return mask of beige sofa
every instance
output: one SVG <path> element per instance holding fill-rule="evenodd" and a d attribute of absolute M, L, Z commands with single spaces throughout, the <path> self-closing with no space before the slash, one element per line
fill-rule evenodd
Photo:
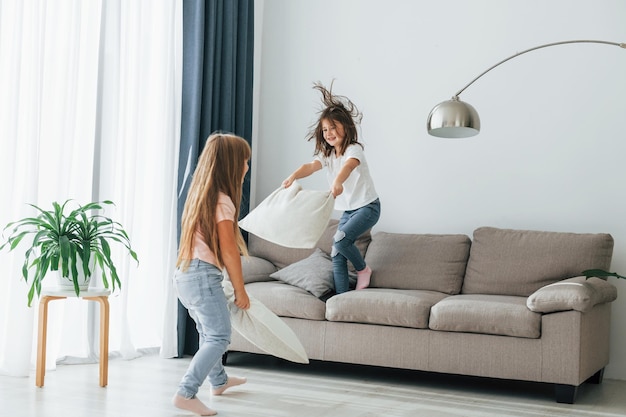
<path fill-rule="evenodd" d="M 333 280 L 329 252 L 337 221 L 332 219 L 316 250 L 291 249 L 275 245 L 253 235 L 249 236 L 250 257 L 243 262 L 247 291 L 281 317 L 300 338 L 310 359 L 506 379 L 554 383 L 557 402 L 574 403 L 578 385 L 586 381 L 601 383 L 604 368 L 609 361 L 610 302 L 617 298 L 616 288 L 608 281 L 597 278 L 586 279 L 579 274 L 586 269 L 610 269 L 614 241 L 610 234 L 583 234 L 503 229 L 482 227 L 475 230 L 472 237 L 461 234 L 406 234 L 379 232 L 361 237 L 357 243 L 373 273 L 369 288 L 326 298 L 324 288 Z M 264 353 L 238 334 L 234 333 L 229 351 Z"/>

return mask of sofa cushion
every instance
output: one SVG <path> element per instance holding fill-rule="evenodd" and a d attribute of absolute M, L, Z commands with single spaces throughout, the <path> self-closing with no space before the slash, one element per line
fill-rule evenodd
<path fill-rule="evenodd" d="M 244 282 L 247 283 L 262 281 L 271 281 L 270 274 L 276 272 L 278 268 L 270 262 L 264 259 L 253 256 L 241 256 L 242 266 L 242 270 Z"/>
<path fill-rule="evenodd" d="M 330 321 L 375 324 L 413 328 L 427 328 L 430 308 L 447 295 L 438 292 L 414 290 L 380 289 L 367 288 L 363 290 L 351 291 L 331 297 L 326 303 L 326 319 Z"/>
<path fill-rule="evenodd" d="M 538 338 L 541 333 L 541 314 L 530 311 L 526 306 L 526 297 L 490 295 L 466 295 L 462 294 L 447 297 L 432 307 L 429 323 L 429 329 L 440 331 L 463 332 L 489 334 L 529 338 Z"/>
<path fill-rule="evenodd" d="M 289 248 L 272 243 L 261 238 L 253 234 L 249 234 L 248 241 L 248 250 L 251 255 L 263 258 L 273 263 L 276 267 L 281 268 L 301 260 L 311 255 L 316 249 L 305 249 Z M 338 219 L 331 219 L 326 229 L 315 246 L 327 253 L 331 253 L 333 241 L 333 236 L 336 231 L 338 223 Z M 371 233 L 369 230 L 357 239 L 356 244 L 363 256 L 371 240 Z M 350 265 L 352 270 L 354 268 Z"/>
<path fill-rule="evenodd" d="M 468 236 L 459 234 L 449 235 L 419 234 L 405 234 L 378 232 L 373 237 L 365 257 L 366 262 L 373 270 L 370 287 L 436 291 L 448 294 L 458 294 L 461 288 L 466 265 L 470 249 L 470 240 Z"/>
<path fill-rule="evenodd" d="M 588 312 L 594 305 L 614 301 L 617 297 L 617 288 L 606 280 L 594 277 L 587 279 L 583 276 L 579 276 L 550 284 L 541 288 L 529 296 L 527 300 L 527 306 L 531 311 L 545 313 L 570 310 L 576 310 L 582 312 Z"/>
<path fill-rule="evenodd" d="M 271 274 L 270 277 L 303 289 L 309 292 L 319 298 L 331 291 L 334 290 L 333 267 L 330 255 L 317 248 L 310 256 L 302 260 L 287 266 Z"/>
<path fill-rule="evenodd" d="M 313 320 L 325 320 L 325 303 L 313 296 L 308 292 L 300 288 L 286 284 L 280 281 L 271 281 L 269 282 L 258 282 L 247 284 L 245 287 L 247 292 L 266 306 L 275 314 L 279 316 L 299 318 Z"/>
<path fill-rule="evenodd" d="M 613 238 L 608 234 L 586 234 L 506 229 L 482 227 L 474 231 L 472 244 L 465 278 L 463 282 L 462 293 L 469 294 L 490 294 L 528 296 L 543 286 L 565 279 L 578 276 L 586 269 L 609 269 L 611 261 L 613 248 Z"/>

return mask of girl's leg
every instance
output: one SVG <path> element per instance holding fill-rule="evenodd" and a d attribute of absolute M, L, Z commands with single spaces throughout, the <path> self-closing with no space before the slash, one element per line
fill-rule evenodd
<path fill-rule="evenodd" d="M 359 236 L 375 225 L 380 217 L 380 204 L 379 199 L 363 207 L 356 210 L 344 212 L 339 222 L 337 230 L 334 236 L 334 242 L 331 255 L 333 260 L 333 267 L 336 290 L 337 294 L 347 291 L 349 283 L 347 264 L 348 259 L 351 262 L 357 271 L 364 271 L 367 266 L 358 248 L 356 247 L 355 242 Z"/>
<path fill-rule="evenodd" d="M 182 380 L 179 389 L 172 400 L 174 405 L 178 408 L 192 412 L 201 416 L 212 416 L 218 413 L 207 406 L 199 399 L 197 398 L 195 394 L 191 397 L 189 397 L 185 394 L 180 392 L 182 385 Z M 201 348 L 204 344 L 200 323 L 194 311 L 190 309 L 187 310 L 196 324 L 196 328 L 200 336 L 199 339 L 199 347 Z M 191 369 L 199 351 L 198 351 L 192 360 L 185 375 L 184 380 L 190 372 Z"/>
<path fill-rule="evenodd" d="M 337 253 L 336 255 L 332 257 L 333 273 L 334 284 L 336 293 L 339 294 L 349 291 L 349 276 L 348 271 L 347 260 L 341 253 Z"/>
<path fill-rule="evenodd" d="M 230 342 L 231 330 L 230 316 L 227 306 L 227 302 L 221 284 L 223 274 L 214 266 L 194 260 L 186 273 L 176 273 L 176 289 L 181 302 L 189 311 L 197 326 L 200 337 L 200 345 L 180 383 L 174 402 L 177 406 L 202 415 L 211 415 L 216 414 L 194 397 L 207 376 L 212 386 L 217 387 L 225 386 L 229 381 L 221 362 L 222 355 L 226 350 Z"/>

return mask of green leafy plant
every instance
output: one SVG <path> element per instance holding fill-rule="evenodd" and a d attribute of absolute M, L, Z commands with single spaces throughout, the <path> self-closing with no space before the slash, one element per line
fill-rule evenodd
<path fill-rule="evenodd" d="M 626 277 L 613 272 L 609 272 L 599 269 L 590 269 L 582 272 L 582 276 L 583 275 L 588 279 L 592 277 L 597 277 L 601 278 L 614 277 L 624 279 L 626 279 Z"/>
<path fill-rule="evenodd" d="M 28 304 L 30 307 L 36 291 L 38 297 L 41 291 L 41 284 L 48 271 L 60 271 L 61 276 L 72 280 L 77 297 L 80 293 L 79 280 L 79 269 L 85 277 L 91 277 L 90 264 L 100 268 L 104 287 L 121 288 L 121 283 L 115 266 L 111 258 L 111 244 L 116 242 L 123 245 L 134 260 L 138 262 L 137 253 L 132 249 L 128 235 L 120 223 L 97 212 L 107 205 L 115 205 L 109 200 L 80 205 L 66 214 L 66 206 L 73 200 L 67 200 L 61 205 L 56 202 L 52 202 L 52 210 L 45 210 L 30 203 L 39 213 L 36 217 L 27 217 L 7 224 L 3 230 L 3 238 L 6 231 L 11 232 L 0 247 L 1 251 L 8 245 L 10 251 L 14 250 L 26 236 L 34 236 L 25 254 L 22 269 L 22 275 L 27 283 L 31 280 L 28 295 Z"/>

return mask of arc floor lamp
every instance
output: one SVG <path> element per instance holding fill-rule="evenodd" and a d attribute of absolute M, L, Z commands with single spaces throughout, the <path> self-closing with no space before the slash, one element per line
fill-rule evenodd
<path fill-rule="evenodd" d="M 447 138 L 464 138 L 474 136 L 478 134 L 480 130 L 480 119 L 477 112 L 473 106 L 458 99 L 461 93 L 476 81 L 491 70 L 508 61 L 523 54 L 539 49 L 565 44 L 580 43 L 591 43 L 611 45 L 626 49 L 626 43 L 621 43 L 597 40 L 570 40 L 546 44 L 534 47 L 517 53 L 497 63 L 486 70 L 479 75 L 457 92 L 451 99 L 438 104 L 431 111 L 428 117 L 427 124 L 428 133 L 433 136 Z"/>

